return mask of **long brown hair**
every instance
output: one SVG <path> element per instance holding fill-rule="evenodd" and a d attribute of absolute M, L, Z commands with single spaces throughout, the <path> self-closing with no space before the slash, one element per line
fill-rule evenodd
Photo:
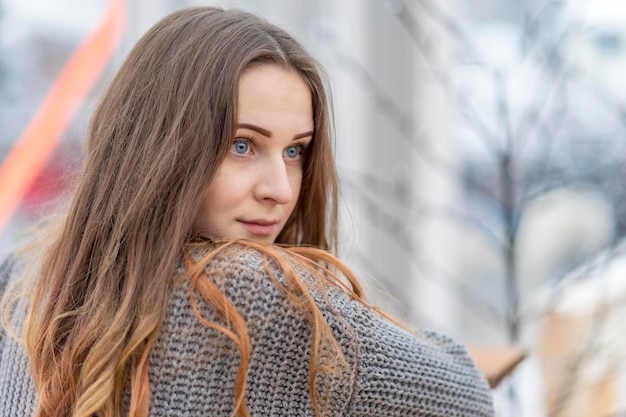
<path fill-rule="evenodd" d="M 193 224 L 202 195 L 231 146 L 236 126 L 238 81 L 241 73 L 252 65 L 273 64 L 296 70 L 312 91 L 315 134 L 306 164 L 298 203 L 276 243 L 334 249 L 337 237 L 337 188 L 331 141 L 331 110 L 321 69 L 306 51 L 287 32 L 243 11 L 199 7 L 180 10 L 159 21 L 136 44 L 105 92 L 90 125 L 84 169 L 66 214 L 51 230 L 58 230 L 47 244 L 41 265 L 34 279 L 30 310 L 23 330 L 39 400 L 37 417 L 81 416 L 115 417 L 123 407 L 124 391 L 130 381 L 130 416 L 146 416 L 148 400 L 148 357 L 159 331 L 175 270 L 185 244 L 196 239 Z M 236 413 L 246 415 L 245 406 Z"/>

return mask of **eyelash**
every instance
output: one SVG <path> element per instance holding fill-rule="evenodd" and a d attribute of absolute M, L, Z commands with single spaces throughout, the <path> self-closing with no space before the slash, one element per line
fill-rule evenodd
<path fill-rule="evenodd" d="M 239 143 L 241 142 L 246 143 L 249 145 L 254 145 L 255 143 L 255 142 L 254 138 L 245 136 L 240 136 L 242 137 L 238 137 L 233 140 L 233 144 Z"/>
<path fill-rule="evenodd" d="M 300 157 L 302 157 L 306 155 L 308 150 L 309 150 L 310 144 L 308 144 L 304 142 L 295 142 L 289 147 L 294 146 L 298 148 L 299 148 L 300 154 L 299 152 Z"/>

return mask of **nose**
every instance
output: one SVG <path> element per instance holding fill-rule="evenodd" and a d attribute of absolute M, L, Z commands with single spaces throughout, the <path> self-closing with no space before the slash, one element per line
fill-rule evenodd
<path fill-rule="evenodd" d="M 262 166 L 255 189 L 255 195 L 258 201 L 272 202 L 279 204 L 287 204 L 293 199 L 293 192 L 292 185 L 290 181 L 290 173 L 281 155 L 279 158 L 267 159 L 266 163 Z"/>

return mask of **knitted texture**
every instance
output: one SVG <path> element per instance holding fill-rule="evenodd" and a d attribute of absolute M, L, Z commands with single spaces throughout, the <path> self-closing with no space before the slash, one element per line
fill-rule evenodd
<path fill-rule="evenodd" d="M 5 332 L 0 324 L 0 417 L 19 416 L 30 416 L 34 414 L 35 406 L 37 400 L 33 381 L 30 375 L 28 362 L 25 350 L 10 337 Z M 15 276 L 18 269 L 16 259 L 10 256 L 0 267 L 0 299 L 11 278 Z M 13 327 L 17 328 L 16 323 L 12 323 Z"/>
<path fill-rule="evenodd" d="M 333 286 L 328 286 L 325 294 L 318 288 L 311 288 L 311 293 L 343 351 L 351 371 L 317 378 L 322 396 L 328 399 L 329 414 L 333 416 L 421 416 L 426 417 L 493 416 L 490 390 L 463 347 L 447 337 L 433 332 L 424 332 L 414 335 L 398 327 Z M 206 268 L 207 274 L 215 280 L 246 321 L 251 344 L 246 399 L 252 416 L 313 416 L 308 377 L 311 331 L 305 316 L 272 281 L 264 269 L 262 255 L 252 249 L 232 248 L 219 255 Z M 198 320 L 191 308 L 189 279 L 175 281 L 159 336 L 150 356 L 150 416 L 229 416 L 234 407 L 234 380 L 240 362 L 237 345 L 219 331 L 208 328 Z M 36 398 L 24 349 L 0 330 L 0 416 L 31 416 L 36 403 Z M 195 298 L 200 314 L 207 320 L 224 325 L 224 319 L 197 294 Z M 286 282 L 278 268 L 272 265 L 273 276 L 280 282 Z M 314 278 L 299 270 L 303 282 L 314 282 Z M 8 277 L 6 272 L 0 278 L 0 290 Z"/>

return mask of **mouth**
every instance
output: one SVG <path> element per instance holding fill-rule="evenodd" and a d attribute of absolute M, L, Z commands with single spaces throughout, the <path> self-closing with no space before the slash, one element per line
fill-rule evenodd
<path fill-rule="evenodd" d="M 251 221 L 238 220 L 243 226 L 247 230 L 251 233 L 255 235 L 262 236 L 269 236 L 273 234 L 277 225 L 278 221 L 271 221 L 260 219 L 256 220 L 249 220 Z"/>

